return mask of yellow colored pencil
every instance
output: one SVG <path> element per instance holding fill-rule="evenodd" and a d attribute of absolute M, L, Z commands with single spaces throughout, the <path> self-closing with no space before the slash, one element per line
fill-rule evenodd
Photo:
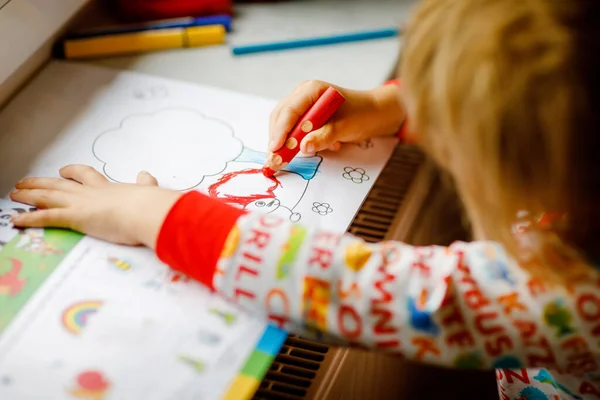
<path fill-rule="evenodd" d="M 149 52 L 169 49 L 195 47 L 220 44 L 225 41 L 226 31 L 223 25 L 210 25 L 185 28 L 176 28 L 110 35 L 86 38 L 66 40 L 63 44 L 64 57 L 68 59 L 81 59 Z"/>

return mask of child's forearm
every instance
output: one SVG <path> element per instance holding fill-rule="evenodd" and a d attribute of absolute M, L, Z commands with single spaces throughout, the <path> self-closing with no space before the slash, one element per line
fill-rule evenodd
<path fill-rule="evenodd" d="M 182 196 L 181 192 L 152 188 L 153 190 L 146 193 L 142 192 L 140 193 L 143 197 L 133 202 L 134 206 L 130 211 L 128 222 L 128 226 L 124 228 L 133 234 L 139 243 L 152 249 L 156 248 L 157 241 L 159 233 L 168 215 L 170 215 L 174 206 Z"/>
<path fill-rule="evenodd" d="M 164 220 L 157 238 L 153 244 L 156 248 L 157 255 L 163 262 L 212 288 L 214 274 L 221 251 L 230 232 L 243 211 L 197 192 L 193 191 L 181 196 L 173 206 Z"/>
<path fill-rule="evenodd" d="M 551 327 L 545 328 L 542 316 L 552 319 L 557 315 L 576 315 L 577 311 L 567 303 L 558 303 L 548 310 L 548 305 L 564 294 L 562 289 L 552 289 L 533 279 L 507 258 L 500 247 L 491 243 L 458 243 L 450 247 L 415 247 L 395 242 L 369 244 L 351 235 L 340 235 L 291 223 L 273 216 L 237 213 L 220 222 L 233 208 L 223 205 L 218 219 L 199 217 L 196 223 L 176 223 L 186 215 L 174 216 L 169 229 L 169 216 L 159 239 L 158 253 L 164 260 L 215 288 L 219 292 L 250 310 L 264 315 L 280 326 L 305 335 L 318 330 L 343 342 L 368 346 L 422 361 L 447 366 L 474 368 L 492 368 L 509 365 L 561 367 L 566 370 L 575 368 L 558 355 L 561 343 Z M 193 202 L 203 202 L 208 198 L 187 195 L 191 212 Z M 562 330 L 572 332 L 569 318 Z M 229 234 L 224 236 L 225 226 L 233 226 Z M 209 263 L 220 257 L 217 268 Z M 582 345 L 589 349 L 591 345 L 583 339 Z M 209 227 L 223 227 L 216 233 Z"/>

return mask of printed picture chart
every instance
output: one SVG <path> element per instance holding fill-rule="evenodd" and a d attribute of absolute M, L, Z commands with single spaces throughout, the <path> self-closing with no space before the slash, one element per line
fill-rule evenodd
<path fill-rule="evenodd" d="M 3 200 L 0 205 L 0 399 L 50 398 L 71 399 L 242 399 L 251 397 L 286 337 L 285 333 L 248 314 L 158 261 L 150 250 L 113 245 L 64 230 L 16 229 L 10 224 L 10 214 L 29 211 L 29 207 Z M 344 146 L 341 151 L 299 156 L 272 179 L 260 173 L 266 157 L 269 116 L 276 101 L 134 73 L 54 61 L 0 113 L 0 159 L 4 160 L 0 173 L 3 194 L 10 190 L 15 180 L 25 176 L 58 176 L 58 169 L 71 163 L 91 165 L 114 182 L 133 183 L 139 171 L 146 170 L 155 176 L 162 187 L 180 191 L 197 190 L 232 205 L 252 211 L 279 215 L 296 223 L 320 225 L 334 231 L 345 232 L 392 152 L 395 138 L 381 138 Z"/>
<path fill-rule="evenodd" d="M 209 293 L 205 288 L 161 264 L 149 250 L 113 245 L 64 230 L 16 229 L 8 223 L 10 214 L 28 211 L 13 203 L 1 200 L 0 205 L 0 370 L 0 398 L 5 399 L 238 399 L 251 398 L 287 336 L 284 332 L 248 315 L 220 298 Z"/>

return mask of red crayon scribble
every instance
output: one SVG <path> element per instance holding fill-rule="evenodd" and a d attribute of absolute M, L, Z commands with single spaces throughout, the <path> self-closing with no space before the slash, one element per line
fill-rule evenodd
<path fill-rule="evenodd" d="M 190 278 L 184 275 L 177 273 L 173 273 L 170 278 L 170 281 L 173 282 L 180 282 L 178 281 L 185 282 L 189 282 L 190 280 Z"/>
<path fill-rule="evenodd" d="M 274 190 L 278 188 L 282 184 L 274 177 L 265 177 L 262 172 L 262 169 L 249 169 L 245 170 L 232 172 L 224 175 L 215 183 L 208 188 L 208 192 L 211 197 L 224 200 L 229 203 L 236 203 L 244 207 L 253 202 L 259 200 L 275 198 Z M 234 178 L 243 175 L 251 175 L 253 174 L 258 174 L 272 181 L 273 185 L 268 188 L 265 193 L 258 193 L 241 196 L 233 195 L 219 192 L 219 188 Z"/>
<path fill-rule="evenodd" d="M 22 262 L 19 260 L 11 257 L 12 267 L 6 274 L 0 275 L 0 294 L 7 294 L 13 297 L 19 294 L 22 290 L 28 279 L 22 278 L 18 278 L 22 268 Z"/>

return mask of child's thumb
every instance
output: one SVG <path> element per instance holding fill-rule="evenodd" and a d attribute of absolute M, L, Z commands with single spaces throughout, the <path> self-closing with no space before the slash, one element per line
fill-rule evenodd
<path fill-rule="evenodd" d="M 330 122 L 319 129 L 309 133 L 303 140 L 301 144 L 301 151 L 306 154 L 310 154 L 316 152 L 326 150 L 336 142 L 333 127 Z"/>

